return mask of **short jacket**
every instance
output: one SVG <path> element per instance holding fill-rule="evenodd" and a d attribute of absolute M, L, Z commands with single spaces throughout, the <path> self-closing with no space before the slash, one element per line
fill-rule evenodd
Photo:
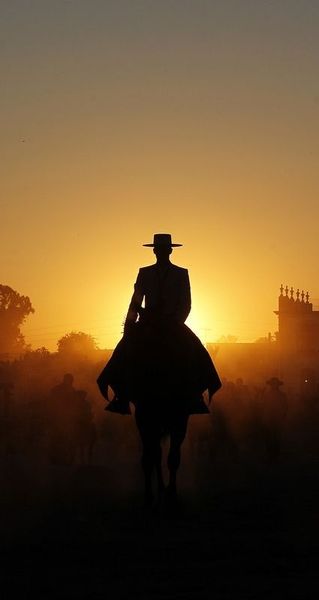
<path fill-rule="evenodd" d="M 134 293 L 132 298 L 128 315 L 128 320 L 135 320 L 136 314 L 139 310 L 144 300 L 146 312 L 150 312 L 164 318 L 169 318 L 184 323 L 191 309 L 191 294 L 188 270 L 169 263 L 168 267 L 164 272 L 160 270 L 157 264 L 140 268 L 134 288 Z"/>

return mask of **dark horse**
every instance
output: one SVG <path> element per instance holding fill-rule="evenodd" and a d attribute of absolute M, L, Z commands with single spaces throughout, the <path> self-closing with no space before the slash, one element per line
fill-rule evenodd
<path fill-rule="evenodd" d="M 181 446 L 186 434 L 189 414 L 209 413 L 208 409 L 202 397 L 203 390 L 208 389 L 210 397 L 220 386 L 219 379 L 209 355 L 197 337 L 184 325 L 167 326 L 160 329 L 144 325 L 143 321 L 134 325 L 130 332 L 125 334 L 97 381 L 102 394 L 108 399 L 107 392 L 108 384 L 112 387 L 116 397 L 107 405 L 107 410 L 123 414 L 130 414 L 129 400 L 135 405 L 135 419 L 142 443 L 142 463 L 145 479 L 145 495 L 147 504 L 153 501 L 152 484 L 152 475 L 155 470 L 157 478 L 159 497 L 164 489 L 162 473 L 162 459 L 161 440 L 168 435 L 171 441 L 168 456 L 169 483 L 167 492 L 172 500 L 176 494 L 176 476 L 180 461 Z M 176 341 L 183 342 L 182 348 L 176 353 Z M 170 342 L 173 336 L 174 343 Z"/>
<path fill-rule="evenodd" d="M 140 269 L 126 320 L 123 337 L 117 346 L 110 360 L 96 381 L 103 396 L 108 400 L 108 385 L 113 389 L 115 396 L 107 407 L 109 411 L 130 415 L 129 401 L 135 405 L 135 417 L 143 447 L 142 462 L 145 478 L 145 492 L 147 504 L 153 501 L 152 474 L 156 470 L 159 496 L 164 488 L 161 465 L 162 458 L 161 439 L 169 434 L 170 446 L 168 457 L 169 483 L 168 487 L 169 497 L 174 498 L 176 494 L 176 476 L 180 461 L 181 446 L 186 434 L 189 414 L 209 412 L 201 394 L 208 389 L 210 399 L 221 385 L 218 375 L 208 353 L 196 336 L 184 323 L 190 311 L 190 288 L 187 270 L 173 265 L 169 259 L 173 245 L 169 234 L 155 234 L 152 246 L 157 259 L 157 264 Z M 145 307 L 141 306 L 144 299 Z"/>
<path fill-rule="evenodd" d="M 165 488 L 163 479 L 162 468 L 162 449 L 161 444 L 162 440 L 168 436 L 170 441 L 169 449 L 167 459 L 167 465 L 169 473 L 169 481 L 166 489 L 169 501 L 174 501 L 176 497 L 176 486 L 177 472 L 180 464 L 181 456 L 181 446 L 186 435 L 188 419 L 189 416 L 186 410 L 171 410 L 178 398 L 172 398 L 168 393 L 166 397 L 157 397 L 154 394 L 151 400 L 155 402 L 158 409 L 154 411 L 150 402 L 150 398 L 145 398 L 145 403 L 141 398 L 141 402 L 137 404 L 135 415 L 136 422 L 142 442 L 142 467 L 144 472 L 145 482 L 145 497 L 147 505 L 153 502 L 152 478 L 155 470 L 157 481 L 157 488 L 159 501 Z"/>

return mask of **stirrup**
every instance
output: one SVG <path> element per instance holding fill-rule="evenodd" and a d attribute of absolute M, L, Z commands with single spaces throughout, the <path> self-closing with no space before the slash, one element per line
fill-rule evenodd
<path fill-rule="evenodd" d="M 105 411 L 126 415 L 132 415 L 131 410 L 128 401 L 121 399 L 115 396 L 109 403 L 105 408 Z"/>

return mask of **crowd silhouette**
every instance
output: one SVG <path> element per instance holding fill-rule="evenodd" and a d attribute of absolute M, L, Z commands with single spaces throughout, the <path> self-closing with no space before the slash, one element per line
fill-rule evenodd
<path fill-rule="evenodd" d="M 121 454 L 121 463 L 139 461 L 137 450 L 140 444 L 130 416 L 123 417 L 105 410 L 97 391 L 92 383 L 94 373 L 99 374 L 101 359 L 94 362 L 94 358 L 87 362 L 86 369 L 75 367 L 74 375 L 63 372 L 63 361 L 58 363 L 54 354 L 41 359 L 32 353 L 25 357 L 12 362 L 0 362 L 0 404 L 1 424 L 0 451 L 2 463 L 22 456 L 26 460 L 43 462 L 48 465 L 107 465 L 111 454 L 113 465 Z M 319 423 L 319 391 L 315 390 L 312 396 L 301 391 L 289 389 L 289 382 L 282 382 L 275 376 L 257 385 L 249 381 L 223 379 L 222 388 L 215 395 L 207 415 L 193 415 L 189 417 L 189 427 L 185 442 L 186 446 L 187 468 L 192 470 L 197 460 L 204 463 L 208 480 L 210 476 L 210 467 L 216 460 L 231 464 L 239 461 L 243 465 L 250 462 L 258 463 L 261 469 L 267 464 L 283 462 L 289 454 L 319 456 L 319 440 L 317 434 Z"/>

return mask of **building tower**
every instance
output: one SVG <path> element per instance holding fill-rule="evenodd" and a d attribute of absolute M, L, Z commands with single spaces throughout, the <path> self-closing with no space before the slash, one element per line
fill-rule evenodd
<path fill-rule="evenodd" d="M 278 342 L 283 353 L 288 354 L 297 354 L 301 353 L 307 355 L 319 352 L 319 311 L 314 311 L 312 303 L 309 302 L 309 293 L 300 292 L 298 288 L 295 294 L 293 287 L 289 288 L 281 285 L 280 294 L 278 301 L 278 310 L 274 311 L 278 318 Z"/>

